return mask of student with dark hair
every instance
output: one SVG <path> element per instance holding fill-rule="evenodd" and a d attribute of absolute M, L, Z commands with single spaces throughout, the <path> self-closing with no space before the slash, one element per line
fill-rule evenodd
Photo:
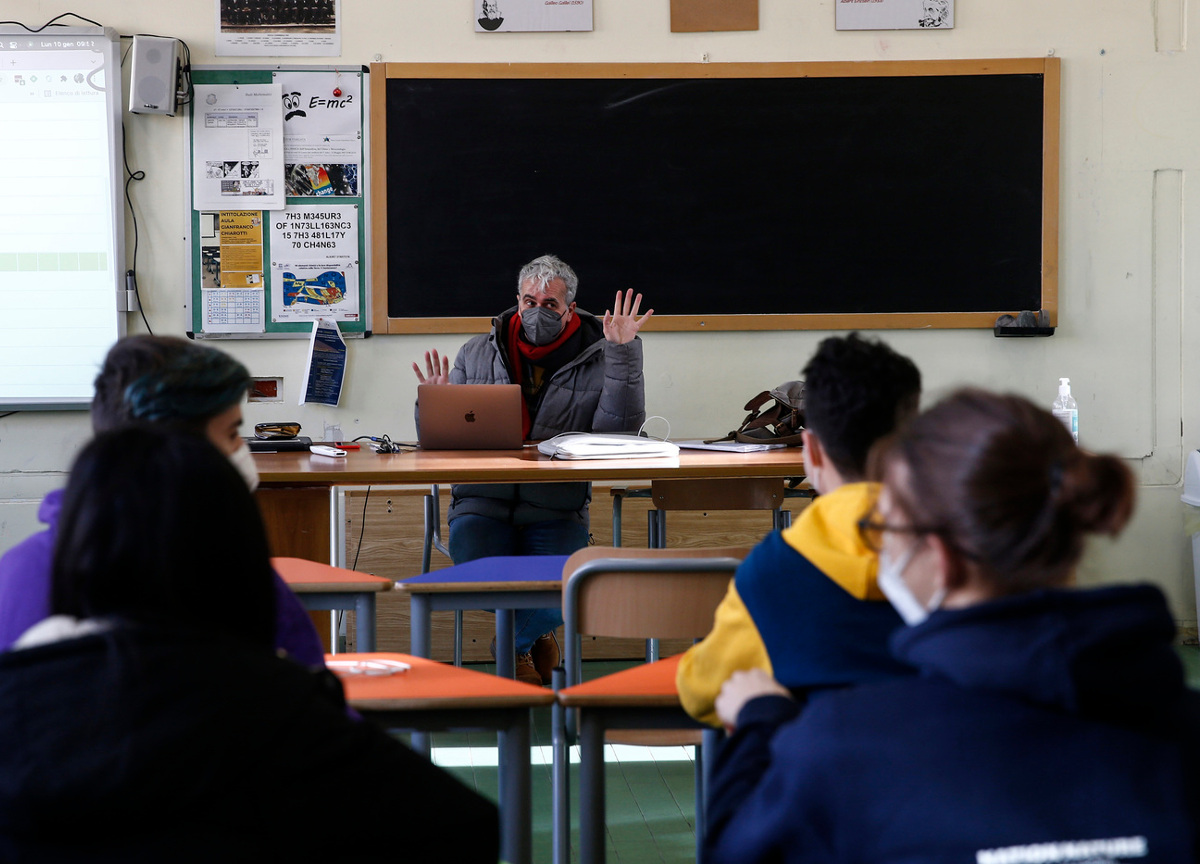
<path fill-rule="evenodd" d="M 713 862 L 940 862 L 1195 861 L 1200 825 L 1196 793 L 1200 767 L 1200 695 L 1186 689 L 1180 661 L 1172 649 L 1174 623 L 1160 590 L 1147 584 L 1082 590 L 1071 587 L 1087 534 L 1118 534 L 1132 514 L 1133 476 L 1119 458 L 1082 452 L 1059 420 L 1022 398 L 968 390 L 955 394 L 917 418 L 872 456 L 873 472 L 883 483 L 876 507 L 861 522 L 865 540 L 880 549 L 880 585 L 909 625 L 892 638 L 893 654 L 921 674 L 814 697 L 802 713 L 785 689 L 759 670 L 734 674 L 717 699 L 718 714 L 737 730 L 719 758 L 711 790 L 706 860 Z"/>
<path fill-rule="evenodd" d="M 356 847 L 365 850 L 391 848 L 406 862 L 495 862 L 499 853 L 496 807 L 371 724 L 348 718 L 340 685 L 327 670 L 309 670 L 275 655 L 272 574 L 261 520 L 245 484 L 224 456 L 201 437 L 147 427 L 100 433 L 77 458 L 63 500 L 54 553 L 52 615 L 28 630 L 0 662 L 0 859 L 37 861 L 322 860 Z M 335 787 L 350 794 L 345 817 L 310 818 L 313 802 L 325 799 Z M 197 598 L 209 595 L 236 602 L 237 616 L 213 616 Z"/>
<path fill-rule="evenodd" d="M 852 334 L 824 339 L 803 371 L 805 386 L 804 458 L 809 484 L 821 494 L 788 529 L 768 535 L 739 566 L 727 596 L 717 611 L 712 632 L 683 656 L 676 679 L 682 705 L 694 718 L 716 725 L 714 702 L 722 684 L 736 670 L 759 668 L 771 673 L 799 697 L 811 691 L 847 686 L 903 673 L 906 669 L 889 656 L 885 640 L 901 623 L 875 584 L 877 555 L 860 540 L 855 524 L 876 492 L 874 485 L 864 482 L 867 457 L 871 445 L 916 411 L 920 392 L 920 373 L 912 362 L 882 343 Z"/>
<path fill-rule="evenodd" d="M 257 486 L 257 476 L 249 448 L 240 436 L 242 404 L 250 385 L 250 375 L 244 365 L 220 351 L 175 337 L 139 335 L 120 340 L 110 349 L 96 379 L 91 414 L 93 429 L 99 433 L 136 422 L 189 432 L 206 438 L 229 460 L 252 491 Z M 9 550 L 0 560 L 0 651 L 10 646 L 25 630 L 48 615 L 50 599 L 50 560 L 62 502 L 61 489 L 48 494 L 39 508 L 39 519 L 48 527 Z M 323 648 L 306 611 L 285 583 L 275 575 L 275 645 L 303 665 L 323 665 Z M 203 534 L 196 534 L 196 547 L 203 546 Z"/>

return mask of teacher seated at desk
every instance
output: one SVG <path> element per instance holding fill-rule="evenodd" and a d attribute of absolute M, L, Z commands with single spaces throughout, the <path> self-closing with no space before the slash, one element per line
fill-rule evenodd
<path fill-rule="evenodd" d="M 523 397 L 525 439 L 543 440 L 564 432 L 636 432 L 645 419 L 642 345 L 637 335 L 654 310 L 638 317 L 642 295 L 617 291 L 613 308 L 600 319 L 576 306 L 577 276 L 568 265 L 553 255 L 544 255 L 523 266 L 518 275 L 518 304 L 494 318 L 491 332 L 471 338 L 459 351 L 453 366 L 435 350 L 425 354 L 425 371 L 416 362 L 412 366 L 421 384 L 521 384 Z M 543 483 L 539 484 L 462 484 L 453 486 L 449 514 L 449 549 L 455 564 L 492 556 L 570 554 L 588 544 L 590 485 L 586 483 Z M 552 632 L 562 624 L 561 608 L 517 611 L 515 624 L 518 680 L 547 683 L 560 654 Z"/>

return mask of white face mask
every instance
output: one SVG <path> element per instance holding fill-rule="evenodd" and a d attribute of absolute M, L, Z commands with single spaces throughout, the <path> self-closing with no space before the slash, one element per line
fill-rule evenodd
<path fill-rule="evenodd" d="M 251 492 L 255 491 L 259 483 L 258 473 L 250 449 L 245 442 L 227 457 L 232 465 L 237 469 Z"/>
<path fill-rule="evenodd" d="M 879 557 L 878 584 L 880 589 L 907 625 L 913 626 L 924 621 L 930 613 L 938 609 L 945 598 L 945 588 L 939 588 L 927 605 L 923 605 L 912 592 L 903 578 L 903 573 L 915 555 L 919 544 L 914 542 L 905 553 L 895 560 L 882 551 Z"/>

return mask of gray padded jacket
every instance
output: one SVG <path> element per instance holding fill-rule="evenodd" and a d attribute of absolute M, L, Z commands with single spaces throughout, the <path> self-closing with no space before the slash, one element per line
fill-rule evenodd
<path fill-rule="evenodd" d="M 590 313 L 578 309 L 585 346 L 576 358 L 557 370 L 548 381 L 536 415 L 532 418 L 531 439 L 543 440 L 565 431 L 594 432 L 636 432 L 645 419 L 642 342 L 636 338 L 627 344 L 610 344 L 604 339 L 602 323 Z M 521 525 L 556 519 L 572 519 L 586 526 L 591 492 L 589 483 L 529 483 L 521 484 L 461 484 L 453 487 L 448 519 L 475 513 Z M 512 384 L 504 336 L 509 319 L 518 311 L 515 306 L 494 319 L 491 333 L 472 338 L 460 349 L 449 377 L 452 384 Z"/>

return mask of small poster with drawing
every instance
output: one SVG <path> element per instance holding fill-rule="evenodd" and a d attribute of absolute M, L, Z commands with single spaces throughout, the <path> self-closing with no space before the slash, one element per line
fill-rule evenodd
<path fill-rule="evenodd" d="M 950 29 L 954 27 L 954 0 L 835 0 L 836 29 L 841 30 Z"/>
<path fill-rule="evenodd" d="M 508 32 L 593 31 L 592 0 L 474 0 L 475 32 Z"/>

